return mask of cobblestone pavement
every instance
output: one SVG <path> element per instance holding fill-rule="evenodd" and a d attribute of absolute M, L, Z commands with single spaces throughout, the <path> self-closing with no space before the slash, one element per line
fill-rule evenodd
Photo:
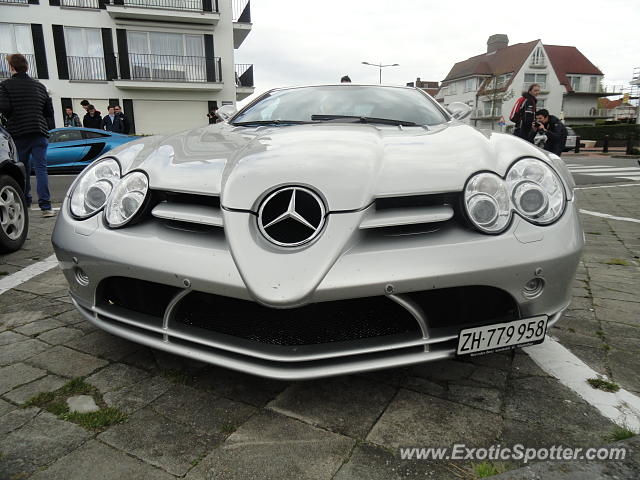
<path fill-rule="evenodd" d="M 477 446 L 524 444 L 529 447 L 559 445 L 580 447 L 605 445 L 613 441 L 614 425 L 594 408 L 542 370 L 522 351 L 426 364 L 420 366 L 304 382 L 282 382 L 250 376 L 165 354 L 105 333 L 83 320 L 66 297 L 66 282 L 57 267 L 30 280 L 0 296 L 0 479 L 252 479 L 390 479 L 397 478 L 472 479 L 478 474 L 477 461 L 412 461 L 400 459 L 399 447 L 450 446 L 455 443 Z M 574 283 L 574 301 L 561 322 L 549 332 L 585 362 L 631 392 L 640 393 L 640 224 L 582 215 L 588 245 Z M 577 193 L 581 209 L 640 220 L 640 187 L 585 189 Z M 54 221 L 33 216 L 30 238 L 24 249 L 0 259 L 0 279 L 52 254 L 49 237 Z M 78 386 L 76 377 L 105 413 L 95 424 L 82 423 L 54 402 Z M 617 478 L 638 478 L 638 455 L 615 467 Z M 495 465 L 499 469 L 514 469 L 521 465 L 507 462 Z"/>

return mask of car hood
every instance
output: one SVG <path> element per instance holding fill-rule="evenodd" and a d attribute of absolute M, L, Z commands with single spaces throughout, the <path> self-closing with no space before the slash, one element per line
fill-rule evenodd
<path fill-rule="evenodd" d="M 511 135 L 483 133 L 464 124 L 453 122 L 445 125 L 430 128 L 385 126 L 365 124 L 317 124 L 247 128 L 222 124 L 196 129 L 165 137 L 147 137 L 115 150 L 125 171 L 136 169 L 147 171 L 152 189 L 220 196 L 224 208 L 256 211 L 262 199 L 277 187 L 284 185 L 309 186 L 325 199 L 329 211 L 359 210 L 379 197 L 461 191 L 470 175 L 480 170 L 490 170 L 502 175 L 513 161 L 525 155 L 547 158 L 536 147 Z"/>

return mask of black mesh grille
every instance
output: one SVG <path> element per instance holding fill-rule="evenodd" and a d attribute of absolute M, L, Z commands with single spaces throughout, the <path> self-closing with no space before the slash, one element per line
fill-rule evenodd
<path fill-rule="evenodd" d="M 386 297 L 377 297 L 318 303 L 291 309 L 275 309 L 266 307 L 253 302 L 197 292 L 193 292 L 184 298 L 177 307 L 173 321 L 233 336 L 273 345 L 307 345 L 356 340 L 409 332 L 419 333 L 416 322 L 405 309 Z"/>
<path fill-rule="evenodd" d="M 395 209 L 414 207 L 439 206 L 447 204 L 455 207 L 459 201 L 460 194 L 455 192 L 450 193 L 421 195 L 416 195 L 393 197 L 377 198 L 375 201 L 376 210 Z"/>
<path fill-rule="evenodd" d="M 162 318 L 167 307 L 172 298 L 181 290 L 178 288 L 156 283 L 124 277 L 109 277 L 101 282 L 98 294 L 98 304 L 105 307 L 114 306 L 155 317 Z"/>

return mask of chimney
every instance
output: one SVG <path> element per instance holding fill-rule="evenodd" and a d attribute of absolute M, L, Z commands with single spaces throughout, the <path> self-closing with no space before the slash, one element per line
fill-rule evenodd
<path fill-rule="evenodd" d="M 508 36 L 505 34 L 494 34 L 489 37 L 487 41 L 487 53 L 490 53 L 508 47 Z"/>

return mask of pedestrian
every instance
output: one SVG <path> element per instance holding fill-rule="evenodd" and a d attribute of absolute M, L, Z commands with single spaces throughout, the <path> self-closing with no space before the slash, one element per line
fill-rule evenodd
<path fill-rule="evenodd" d="M 541 90 L 540 84 L 534 83 L 529 86 L 527 91 L 522 94 L 515 103 L 511 111 L 510 120 L 515 123 L 514 134 L 528 141 L 533 141 L 529 138 L 534 120 L 535 122 L 537 98 Z"/>
<path fill-rule="evenodd" d="M 65 127 L 82 127 L 82 124 L 77 114 L 72 111 L 74 110 L 70 107 L 65 107 L 64 124 Z"/>
<path fill-rule="evenodd" d="M 115 105 L 108 105 L 108 114 L 104 116 L 102 120 L 101 127 L 105 130 L 110 131 L 116 133 L 122 133 L 123 129 L 122 119 L 115 114 Z"/>
<path fill-rule="evenodd" d="M 53 118 L 54 114 L 52 103 L 45 86 L 28 75 L 28 62 L 23 54 L 12 54 L 7 57 L 11 77 L 0 84 L 0 112 L 7 117 L 7 129 L 15 143 L 19 160 L 24 164 L 27 175 L 25 190 L 26 204 L 30 208 L 32 202 L 30 172 L 35 169 L 36 177 L 36 187 L 38 198 L 38 203 L 44 217 L 51 217 L 56 216 L 51 206 L 46 159 L 46 154 L 48 143 L 48 131 L 47 118 Z"/>
<path fill-rule="evenodd" d="M 83 119 L 83 126 L 86 128 L 102 129 L 102 121 L 101 112 L 95 109 L 93 105 L 89 104 L 87 108 L 87 112 Z"/>
<path fill-rule="evenodd" d="M 207 116 L 209 120 L 209 124 L 214 124 L 218 122 L 217 111 L 218 110 L 217 107 L 212 109 L 211 109 Z"/>
<path fill-rule="evenodd" d="M 130 123 L 127 117 L 122 111 L 120 105 L 116 105 L 115 104 L 114 109 L 115 116 L 120 118 L 122 126 L 122 131 L 119 133 L 128 134 L 130 133 Z"/>
<path fill-rule="evenodd" d="M 90 104 L 88 100 L 84 99 L 80 102 L 81 107 L 86 111 L 84 112 L 88 112 L 88 108 Z"/>
<path fill-rule="evenodd" d="M 556 117 L 549 114 L 548 110 L 541 109 L 536 112 L 536 120 L 532 125 L 532 129 L 530 133 L 530 141 L 535 144 L 535 137 L 544 138 L 544 142 L 540 147 L 559 156 L 561 155 L 565 147 L 567 136 L 567 130 L 563 123 Z"/>
<path fill-rule="evenodd" d="M 349 76 L 348 75 L 344 75 L 346 76 L 341 77 L 341 83 L 351 83 L 351 80 Z"/>

